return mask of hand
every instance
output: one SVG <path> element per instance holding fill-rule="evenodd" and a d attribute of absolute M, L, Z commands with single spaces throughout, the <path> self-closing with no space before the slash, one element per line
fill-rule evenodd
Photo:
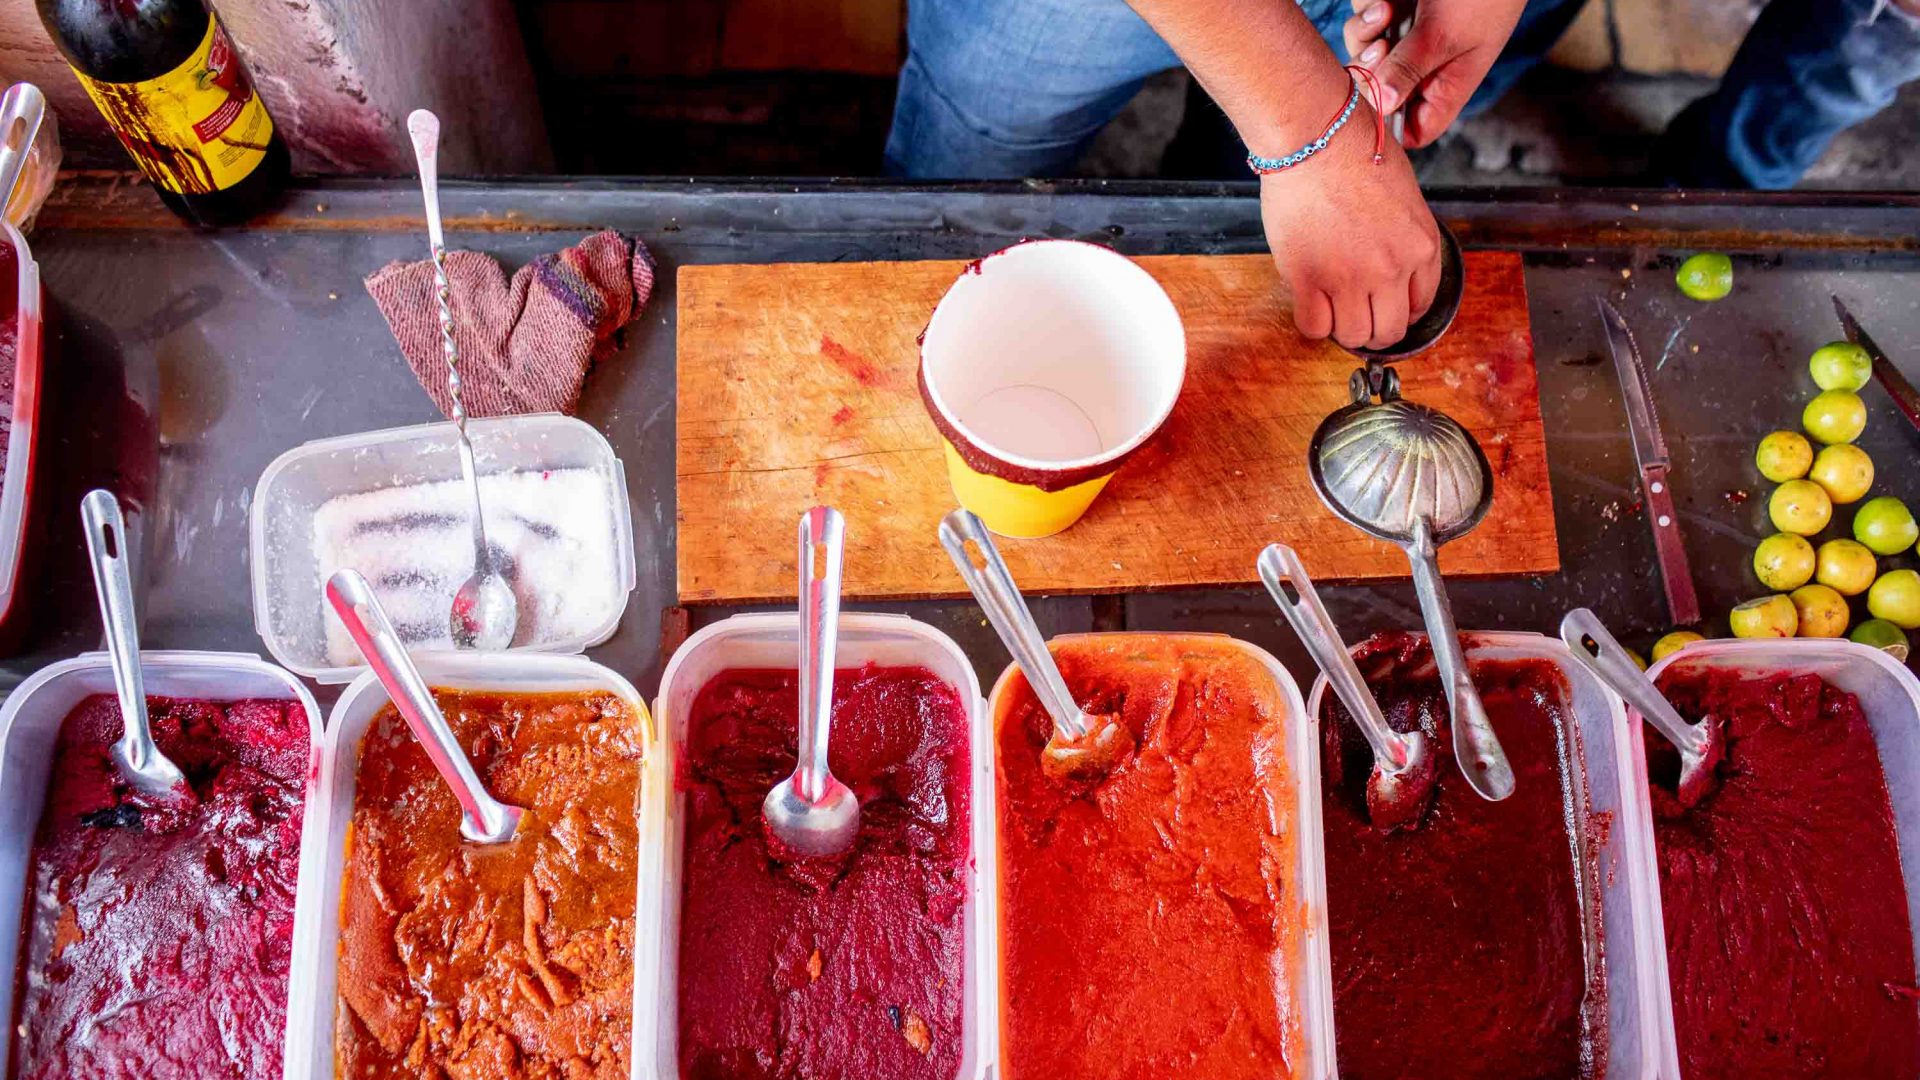
<path fill-rule="evenodd" d="M 1526 0 L 1418 0 L 1351 0 L 1356 14 L 1343 27 L 1345 42 L 1356 63 L 1373 70 L 1383 84 L 1382 109 L 1389 113 L 1406 106 L 1404 141 L 1409 148 L 1431 144 L 1454 121 L 1501 52 L 1519 19 Z M 1411 29 L 1391 49 L 1382 37 L 1411 10 L 1414 20 Z"/>
<path fill-rule="evenodd" d="M 1388 138 L 1381 164 L 1373 163 L 1374 115 L 1364 101 L 1323 150 L 1297 167 L 1261 178 L 1262 217 L 1275 263 L 1292 292 L 1296 326 L 1309 338 L 1331 337 L 1347 348 L 1390 346 L 1404 338 L 1409 322 L 1431 307 L 1440 276 L 1440 243 L 1437 226 L 1402 149 Z"/>

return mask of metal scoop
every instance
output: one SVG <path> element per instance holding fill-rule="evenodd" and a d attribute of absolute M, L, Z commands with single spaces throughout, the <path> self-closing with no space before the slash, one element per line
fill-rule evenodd
<path fill-rule="evenodd" d="M 0 214 L 10 202 L 28 161 L 45 114 L 45 98 L 34 84 L 22 82 L 9 87 L 0 98 Z"/>
<path fill-rule="evenodd" d="M 328 582 L 326 596 L 368 665 L 458 801 L 462 811 L 461 834 L 473 843 L 497 843 L 512 840 L 522 817 L 522 809 L 496 800 L 485 788 L 430 691 L 365 579 L 356 571 L 348 569 L 337 571 Z"/>
<path fill-rule="evenodd" d="M 1355 372 L 1349 384 L 1353 402 L 1325 418 L 1309 446 L 1309 474 L 1322 499 L 1340 517 L 1368 534 L 1397 544 L 1407 554 L 1436 663 L 1448 693 L 1455 760 L 1470 785 L 1484 798 L 1498 802 L 1513 793 L 1514 775 L 1468 672 L 1437 561 L 1437 547 L 1472 530 L 1485 515 L 1492 501 L 1492 473 L 1484 453 L 1470 434 L 1446 413 L 1400 398 L 1398 377 L 1392 368 L 1373 364 Z"/>
<path fill-rule="evenodd" d="M 1375 827 L 1385 830 L 1415 825 L 1423 813 L 1437 781 L 1437 767 L 1424 732 L 1399 733 L 1389 725 L 1315 590 L 1295 550 L 1276 542 L 1262 551 L 1257 563 L 1260 578 L 1372 748 L 1375 762 L 1366 790 L 1369 816 Z M 1298 597 L 1288 595 L 1289 585 Z"/>
<path fill-rule="evenodd" d="M 1042 756 L 1042 770 L 1049 780 L 1066 787 L 1095 784 L 1120 764 L 1135 749 L 1132 735 L 1115 715 L 1086 713 L 1075 701 L 1009 571 L 981 520 L 969 511 L 957 508 L 944 518 L 939 528 L 940 541 L 1055 725 Z"/>
<path fill-rule="evenodd" d="M 1678 714 L 1652 681 L 1589 609 L 1581 608 L 1569 612 L 1562 621 L 1559 635 L 1578 661 L 1652 725 L 1679 750 L 1682 762 L 1676 796 L 1682 807 L 1692 807 L 1714 789 L 1717 767 L 1724 756 L 1724 738 L 1719 721 L 1710 715 L 1691 725 Z"/>
<path fill-rule="evenodd" d="M 486 536 L 473 449 L 467 433 L 466 416 L 460 397 L 461 384 L 454 341 L 449 282 L 445 270 L 444 237 L 437 193 L 437 147 L 441 128 L 436 114 L 420 108 L 409 115 L 408 126 L 416 156 L 429 234 L 436 298 L 452 417 L 457 427 L 457 443 L 462 473 L 472 498 L 471 524 L 475 553 L 474 572 L 457 588 L 449 616 L 452 641 L 460 649 L 499 650 L 511 646 L 518 624 L 517 598 L 498 566 Z"/>
<path fill-rule="evenodd" d="M 121 776 L 140 796 L 158 803 L 192 803 L 195 798 L 181 770 L 157 748 L 152 737 L 141 663 L 124 521 L 117 498 L 107 490 L 93 490 L 82 499 L 82 515 L 125 734 L 110 747 L 110 755 Z"/>
<path fill-rule="evenodd" d="M 763 802 L 763 815 L 769 836 L 794 853 L 806 857 L 829 857 L 848 849 L 858 836 L 861 806 L 852 790 L 832 776 L 829 766 L 830 728 L 841 590 L 844 525 L 842 515 L 836 509 L 815 506 L 800 517 L 798 550 L 800 626 L 798 753 L 794 774 L 771 789 Z"/>

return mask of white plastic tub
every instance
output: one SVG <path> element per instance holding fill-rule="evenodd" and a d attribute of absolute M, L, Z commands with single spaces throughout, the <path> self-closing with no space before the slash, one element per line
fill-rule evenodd
<path fill-rule="evenodd" d="M 15 332 L 16 347 L 12 401 L 0 402 L 0 408 L 9 412 L 12 425 L 6 443 L 6 466 L 0 474 L 0 625 L 9 625 L 14 617 L 13 607 L 27 541 L 27 517 L 36 457 L 35 451 L 44 363 L 42 297 L 39 269 L 23 236 L 11 223 L 0 221 L 0 243 L 12 246 L 17 257 Z"/>
<path fill-rule="evenodd" d="M 1651 666 L 1648 674 L 1656 680 L 1671 669 L 1733 671 L 1752 678 L 1778 673 L 1813 674 L 1858 698 L 1878 747 L 1892 806 L 1917 964 L 1920 968 L 1920 678 L 1885 652 L 1842 639 L 1712 640 L 1691 644 Z M 1631 714 L 1634 755 L 1644 777 L 1644 741 L 1647 731 L 1637 712 Z M 1666 1055 L 1677 1062 L 1677 1036 L 1673 1028 L 1669 998 Z M 1660 961 L 1663 987 L 1667 978 L 1663 937 Z M 1657 900 L 1659 884 L 1657 875 L 1652 882 Z"/>
<path fill-rule="evenodd" d="M 679 913 L 681 903 L 684 795 L 672 786 L 688 731 L 688 719 L 695 696 L 716 674 L 738 668 L 796 669 L 799 661 L 797 613 L 736 615 L 700 630 L 681 646 L 666 667 L 655 711 L 662 731 L 662 751 L 649 759 L 643 853 L 658 864 L 643 864 L 643 915 L 653 911 L 655 935 L 639 934 L 636 991 L 651 1000 L 651 1007 L 635 1015 L 635 1077 L 650 1080 L 680 1080 L 677 1040 Z M 843 669 L 867 664 L 923 667 L 956 690 L 968 709 L 971 752 L 972 873 L 963 918 L 967 938 L 963 1006 L 966 1027 L 958 1080 L 982 1080 L 997 1055 L 998 970 L 991 896 L 995 896 L 993 859 L 994 787 L 991 744 L 973 666 L 950 639 L 931 627 L 899 615 L 851 613 L 841 615 L 836 662 Z"/>
<path fill-rule="evenodd" d="M 319 566 L 314 525 L 315 511 L 333 497 L 406 485 L 461 479 L 454 424 L 441 422 L 307 442 L 280 455 L 263 472 L 255 488 L 250 514 L 250 559 L 255 626 L 271 654 L 289 669 L 323 684 L 346 683 L 364 669 L 361 664 L 336 665 L 328 659 L 323 579 L 337 568 Z M 605 438 L 588 423 L 554 413 L 469 421 L 478 474 L 586 468 L 602 478 L 612 524 L 613 576 L 599 585 L 615 600 L 605 621 L 580 636 L 516 648 L 517 653 L 578 653 L 607 639 L 615 631 L 637 580 L 630 509 L 623 466 Z"/>
<path fill-rule="evenodd" d="M 111 662 L 106 653 L 90 653 L 40 669 L 21 684 L 0 708 L 0 882 L 0 897 L 0 1015 L 14 1017 L 26 881 L 59 729 L 66 716 L 88 696 L 115 694 Z M 234 653 L 149 651 L 140 654 L 147 696 L 226 701 L 253 699 L 297 701 L 306 712 L 313 734 L 302 830 L 303 853 L 314 828 L 315 789 L 321 740 L 321 713 L 307 688 L 287 672 L 251 655 Z M 15 1026 L 9 1022 L 0 1038 L 0 1053 L 11 1062 Z M 298 971 L 299 941 L 296 933 L 293 970 Z M 299 895 L 307 891 L 303 859 Z M 290 1033 L 293 994 L 289 993 Z"/>
<path fill-rule="evenodd" d="M 1643 745 L 1620 700 L 1574 661 L 1562 642 L 1536 633 L 1477 632 L 1464 634 L 1468 664 L 1542 659 L 1552 663 L 1566 680 L 1569 696 L 1565 709 L 1573 722 L 1563 733 L 1570 759 L 1580 764 L 1570 775 L 1574 804 L 1588 810 L 1574 817 L 1575 839 L 1591 859 L 1580 885 L 1583 904 L 1590 889 L 1596 891 L 1601 921 L 1600 941 L 1587 943 L 1590 957 L 1596 953 L 1606 975 L 1608 1060 L 1602 1080 L 1669 1080 L 1678 1076 L 1657 875 Z M 1330 687 L 1324 675 L 1316 679 L 1308 705 L 1317 746 L 1319 721 Z M 1611 821 L 1605 829 L 1595 829 L 1595 818 Z"/>
<path fill-rule="evenodd" d="M 315 1080 L 334 1077 L 340 904 L 348 833 L 352 818 L 362 739 L 376 716 L 391 700 L 372 673 L 364 673 L 343 692 L 329 716 L 304 831 L 296 919 L 285 1080 Z M 653 788 L 665 781 L 653 762 L 659 757 L 657 731 L 637 691 L 620 675 L 585 658 L 525 653 L 465 653 L 423 656 L 416 661 L 427 684 L 438 689 L 520 693 L 607 692 L 625 701 L 642 724 L 644 758 L 641 769 L 636 949 L 650 924 L 648 878 L 651 870 L 648 837 L 658 831 Z M 633 1005 L 636 1036 L 650 1011 L 646 987 L 636 980 Z M 633 1077 L 642 1076 L 636 1038 Z"/>
<path fill-rule="evenodd" d="M 1297 958 L 1294 968 L 1283 976 L 1285 985 L 1300 996 L 1292 1005 L 1306 1061 L 1295 1066 L 1291 1080 L 1332 1080 L 1336 1072 L 1320 780 L 1320 744 L 1316 727 L 1301 700 L 1299 687 L 1288 671 L 1266 650 L 1223 634 L 1199 633 L 1120 632 L 1116 633 L 1063 635 L 1050 640 L 1050 645 L 1128 637 L 1159 640 L 1193 639 L 1213 644 L 1224 642 L 1244 652 L 1268 671 L 1288 711 L 1288 755 L 1298 792 L 1293 818 L 1299 825 L 1295 887 L 1305 911 L 1300 942 L 1280 954 Z M 978 737 L 984 741 L 991 759 L 1000 711 L 1017 664 L 1010 664 L 996 682 L 985 714 L 987 727 Z M 1180 987 L 1167 987 L 1170 1007 L 1178 1007 Z M 989 952 L 997 965 L 1000 946 L 996 932 Z M 998 865 L 997 845 L 982 861 Z M 996 920 L 1006 915 L 996 911 Z"/>

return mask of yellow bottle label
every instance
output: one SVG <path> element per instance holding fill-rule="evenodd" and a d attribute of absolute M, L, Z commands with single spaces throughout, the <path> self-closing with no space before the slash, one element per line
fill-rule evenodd
<path fill-rule="evenodd" d="M 153 79 L 127 83 L 101 82 L 78 73 L 80 81 L 144 173 L 156 185 L 178 194 L 201 194 L 230 188 L 248 176 L 266 155 L 273 132 L 273 123 L 252 85 L 228 34 L 211 15 L 207 34 L 192 56 L 175 69 Z"/>

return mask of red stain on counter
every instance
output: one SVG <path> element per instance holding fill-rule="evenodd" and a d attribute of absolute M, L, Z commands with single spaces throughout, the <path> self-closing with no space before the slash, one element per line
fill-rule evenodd
<path fill-rule="evenodd" d="M 880 388 L 891 384 L 887 376 L 866 359 L 829 336 L 822 335 L 819 345 L 819 352 L 862 386 L 866 388 Z"/>

